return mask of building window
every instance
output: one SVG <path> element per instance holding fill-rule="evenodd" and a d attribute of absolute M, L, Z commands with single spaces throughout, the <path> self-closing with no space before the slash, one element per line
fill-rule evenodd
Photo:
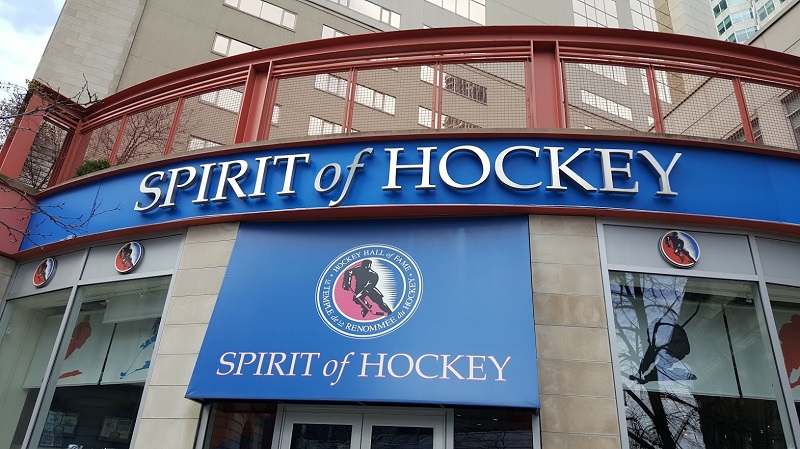
<path fill-rule="evenodd" d="M 672 32 L 672 26 L 667 15 L 658 13 L 653 0 L 630 0 L 633 24 L 634 29 L 649 31 L 659 31 Z M 667 19 L 659 21 L 659 17 Z"/>
<path fill-rule="evenodd" d="M 627 85 L 627 78 L 625 68 L 620 66 L 615 66 L 595 64 L 578 64 L 582 67 L 593 72 L 601 75 L 623 85 Z"/>
<path fill-rule="evenodd" d="M 752 26 L 743 30 L 739 30 L 734 33 L 735 41 L 740 43 L 745 42 L 752 36 L 753 36 L 759 28 L 756 26 Z"/>
<path fill-rule="evenodd" d="M 232 89 L 222 89 L 210 92 L 200 95 L 200 102 L 218 107 L 234 113 L 238 113 L 242 102 L 242 93 Z"/>
<path fill-rule="evenodd" d="M 367 87 L 358 84 L 356 85 L 355 100 L 356 103 L 384 112 L 391 115 L 395 115 L 395 110 L 396 98 L 387 94 L 382 93 Z M 315 78 L 315 88 L 343 98 L 346 96 L 347 80 L 330 74 L 318 74 Z"/>
<path fill-rule="evenodd" d="M 344 6 L 352 10 L 384 23 L 394 28 L 399 29 L 401 16 L 399 13 L 390 10 L 367 0 L 328 0 L 334 3 Z"/>
<path fill-rule="evenodd" d="M 187 147 L 189 151 L 207 148 L 221 146 L 222 144 L 212 141 L 189 135 L 189 141 Z"/>
<path fill-rule="evenodd" d="M 762 22 L 771 14 L 775 11 L 775 3 L 771 0 L 770 0 L 758 9 L 758 20 Z"/>
<path fill-rule="evenodd" d="M 443 89 L 477 102 L 483 104 L 487 104 L 487 88 L 478 84 L 445 72 L 444 77 Z M 429 84 L 433 84 L 434 70 L 431 66 L 421 66 L 420 76 L 420 80 Z"/>
<path fill-rule="evenodd" d="M 608 113 L 632 122 L 632 109 L 605 98 L 587 91 L 581 89 L 581 101 L 585 104 L 589 105 L 602 110 Z"/>
<path fill-rule="evenodd" d="M 214 40 L 212 48 L 212 52 L 223 56 L 232 56 L 258 50 L 259 48 L 251 45 L 220 34 L 216 34 Z"/>
<path fill-rule="evenodd" d="M 613 271 L 608 274 L 617 343 L 620 376 L 630 447 L 682 447 L 705 448 L 734 447 L 783 447 L 786 443 L 779 410 L 778 370 L 771 353 L 767 327 L 760 313 L 760 297 L 757 283 L 732 280 L 706 279 L 654 274 Z"/>
<path fill-rule="evenodd" d="M 479 126 L 447 115 L 441 114 L 441 129 L 457 129 L 480 128 Z M 430 128 L 432 127 L 432 120 L 433 116 L 431 110 L 420 106 L 418 113 L 418 124 L 425 127 Z"/>
<path fill-rule="evenodd" d="M 425 0 L 429 3 L 433 4 L 479 24 L 485 25 L 485 8 L 486 10 L 485 0 Z"/>
<path fill-rule="evenodd" d="M 308 136 L 324 135 L 337 134 L 341 134 L 343 129 L 341 125 L 311 115 L 309 119 L 308 132 Z"/>
<path fill-rule="evenodd" d="M 754 117 L 750 122 L 754 137 L 755 143 L 763 144 L 763 135 L 760 126 L 759 117 Z M 739 128 L 739 129 L 730 135 L 727 140 L 745 142 L 746 138 L 745 132 L 743 128 Z"/>
<path fill-rule="evenodd" d="M 330 38 L 346 36 L 348 36 L 348 34 L 335 29 L 326 25 L 323 25 L 321 38 L 323 39 Z"/>
<path fill-rule="evenodd" d="M 668 77 L 667 72 L 656 70 L 655 75 L 658 97 L 661 101 L 668 104 L 672 104 L 671 91 L 667 81 Z M 645 94 L 649 94 L 649 88 L 647 78 L 647 73 L 645 69 L 640 69 L 643 91 Z"/>
<path fill-rule="evenodd" d="M 224 4 L 239 10 L 243 12 L 273 24 L 293 30 L 295 29 L 296 19 L 296 14 L 270 3 L 260 0 L 224 0 Z"/>
<path fill-rule="evenodd" d="M 731 13 L 730 15 L 732 23 L 740 23 L 745 21 L 755 19 L 752 8 L 746 8 L 746 9 L 739 11 Z"/>
<path fill-rule="evenodd" d="M 278 125 L 280 116 L 281 108 L 281 106 L 277 104 L 273 106 L 273 109 L 271 119 L 271 124 L 274 125 Z"/>
<path fill-rule="evenodd" d="M 725 11 L 726 10 L 728 5 L 727 6 L 726 0 L 723 0 L 713 8 L 714 16 L 716 19 L 720 14 L 720 13 Z"/>
<path fill-rule="evenodd" d="M 791 128 L 797 144 L 797 148 L 800 149 L 800 91 L 794 91 L 782 100 L 783 103 L 786 110 L 787 119 Z"/>
<path fill-rule="evenodd" d="M 602 27 L 618 27 L 618 22 L 616 4 L 615 0 L 572 0 L 573 8 L 573 16 L 575 25 L 581 26 Z"/>
<path fill-rule="evenodd" d="M 732 26 L 732 22 L 730 17 L 728 14 L 718 25 L 718 34 L 721 35 L 728 29 Z"/>

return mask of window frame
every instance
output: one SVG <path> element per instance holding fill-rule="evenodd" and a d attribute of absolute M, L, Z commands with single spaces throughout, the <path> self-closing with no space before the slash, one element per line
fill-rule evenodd
<path fill-rule="evenodd" d="M 612 368 L 617 406 L 619 431 L 623 448 L 630 448 L 630 440 L 628 434 L 625 403 L 620 371 L 619 348 L 616 335 L 612 295 L 610 289 L 610 272 L 617 271 L 697 278 L 716 279 L 726 281 L 743 281 L 755 283 L 760 297 L 756 307 L 760 307 L 765 319 L 769 342 L 778 374 L 780 397 L 775 398 L 778 407 L 788 414 L 788 423 L 783 424 L 789 428 L 784 429 L 785 435 L 795 441 L 787 441 L 787 446 L 800 440 L 800 425 L 784 364 L 783 355 L 767 288 L 767 284 L 774 284 L 800 287 L 800 280 L 772 279 L 764 273 L 757 242 L 759 238 L 773 239 L 777 237 L 744 231 L 740 232 L 695 226 L 683 226 L 679 228 L 688 232 L 709 233 L 724 235 L 746 236 L 753 259 L 754 274 L 729 273 L 718 271 L 688 271 L 677 268 L 664 268 L 646 267 L 633 264 L 616 264 L 608 262 L 605 232 L 606 226 L 623 226 L 664 230 L 666 225 L 633 223 L 616 220 L 606 220 L 598 219 L 596 225 L 598 239 L 603 288 L 610 347 Z M 800 240 L 780 235 L 778 239 L 800 244 Z"/>

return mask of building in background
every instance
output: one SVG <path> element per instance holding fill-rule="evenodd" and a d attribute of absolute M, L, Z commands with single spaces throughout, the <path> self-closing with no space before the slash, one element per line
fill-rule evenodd
<path fill-rule="evenodd" d="M 713 38 L 717 36 L 710 10 L 705 0 L 579 0 L 555 2 L 540 0 L 415 0 L 401 1 L 379 0 L 276 0 L 269 2 L 258 0 L 179 0 L 173 1 L 67 0 L 34 77 L 70 96 L 80 91 L 88 80 L 88 90 L 102 97 L 163 74 L 223 57 L 259 49 L 329 37 L 387 31 L 466 26 L 545 25 L 570 25 L 633 29 L 674 33 Z"/>
<path fill-rule="evenodd" d="M 744 43 L 776 17 L 787 7 L 798 2 L 790 0 L 714 0 L 711 4 L 719 38 L 732 42 Z"/>

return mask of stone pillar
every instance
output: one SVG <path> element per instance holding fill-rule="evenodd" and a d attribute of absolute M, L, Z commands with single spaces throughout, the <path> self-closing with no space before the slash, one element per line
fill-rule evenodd
<path fill-rule="evenodd" d="M 153 366 L 153 371 L 149 386 L 144 395 L 142 416 L 133 449 L 159 448 L 189 449 L 193 447 L 201 410 L 200 404 L 184 397 L 227 267 L 238 231 L 238 222 L 189 228 L 168 309 L 164 311 L 165 321 Z"/>
<path fill-rule="evenodd" d="M 589 217 L 531 216 L 530 221 L 534 312 L 541 398 L 541 415 L 542 449 L 576 448 L 589 449 L 619 449 L 621 445 L 605 307 L 597 232 L 595 218 Z"/>

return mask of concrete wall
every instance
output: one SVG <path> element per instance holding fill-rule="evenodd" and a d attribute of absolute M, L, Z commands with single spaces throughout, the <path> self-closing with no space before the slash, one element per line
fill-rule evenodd
<path fill-rule="evenodd" d="M 572 448 L 614 449 L 621 448 L 607 322 L 603 292 L 598 241 L 595 218 L 589 217 L 532 216 L 530 222 L 534 306 L 541 399 L 541 413 L 542 449 Z"/>
<path fill-rule="evenodd" d="M 217 225 L 200 226 L 189 229 L 168 308 L 164 313 L 165 319 L 164 327 L 155 357 L 149 387 L 145 393 L 136 439 L 130 446 L 134 449 L 144 449 L 157 448 L 188 449 L 193 447 L 199 422 L 201 407 L 199 403 L 183 398 L 220 289 L 238 231 L 238 223 L 225 223 Z"/>
<path fill-rule="evenodd" d="M 115 92 L 129 50 L 146 0 L 67 0 L 52 34 L 36 72 L 33 78 L 41 80 L 68 97 L 75 97 L 79 94 L 88 92 L 101 98 Z M 84 95 L 77 100 L 86 102 L 88 97 Z"/>

